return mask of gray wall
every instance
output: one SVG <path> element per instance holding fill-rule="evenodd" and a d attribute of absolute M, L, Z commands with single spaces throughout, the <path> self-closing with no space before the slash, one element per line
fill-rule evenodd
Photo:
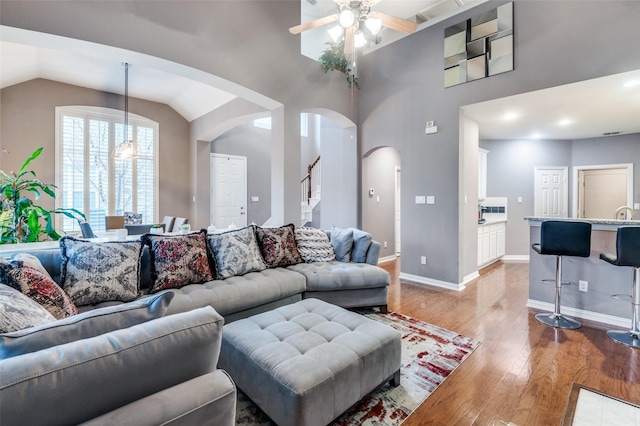
<path fill-rule="evenodd" d="M 395 231 L 394 227 L 395 191 L 395 168 L 401 166 L 400 159 L 400 154 L 395 148 L 383 147 L 372 152 L 363 159 L 362 168 L 363 191 L 363 223 L 368 224 L 362 228 L 372 234 L 376 240 L 382 244 L 380 255 L 381 258 L 395 255 Z M 368 192 L 371 187 L 375 192 L 373 196 L 369 196 Z M 407 247 L 403 242 L 402 246 L 403 250 Z M 386 240 L 387 248 L 383 247 Z M 405 173 L 402 168 L 401 173 Z"/>
<path fill-rule="evenodd" d="M 357 137 L 353 128 L 345 129 L 330 119 L 322 116 L 320 120 L 321 150 L 321 187 L 320 228 L 330 230 L 332 226 L 343 227 L 357 227 L 357 214 L 356 207 L 358 194 L 357 189 Z"/>
<path fill-rule="evenodd" d="M 271 206 L 271 170 L 270 163 L 271 151 L 270 147 L 271 141 L 271 135 L 269 130 L 254 127 L 252 123 L 238 126 L 215 139 L 211 144 L 211 153 L 234 155 L 247 157 L 247 224 L 254 222 L 259 225 L 263 224 L 270 218 Z M 253 196 L 259 197 L 259 202 L 250 202 Z"/>
<path fill-rule="evenodd" d="M 516 256 L 528 256 L 530 251 L 529 232 L 529 224 L 523 217 L 534 215 L 534 168 L 541 166 L 567 166 L 571 172 L 572 141 L 558 140 L 542 140 L 536 141 L 516 140 L 512 141 L 490 140 L 480 140 L 480 147 L 489 150 L 487 157 L 487 197 L 508 197 L 508 218 L 506 230 L 506 254 Z M 523 203 L 518 203 L 518 197 L 522 197 Z"/>
<path fill-rule="evenodd" d="M 42 181 L 53 183 L 55 179 L 55 106 L 82 105 L 119 109 L 123 109 L 124 98 L 118 95 L 51 81 L 42 79 L 37 79 L 2 89 L 0 95 L 2 102 L 0 113 L 0 137 L 2 148 L 10 150 L 10 154 L 5 154 L 0 157 L 0 170 L 17 170 L 30 153 L 36 148 L 42 146 L 45 150 L 32 166 Z M 156 220 L 166 215 L 189 217 L 191 207 L 189 192 L 190 172 L 188 167 L 189 151 L 189 123 L 174 110 L 166 105 L 129 97 L 129 111 L 148 118 L 159 123 L 159 209 Z M 53 200 L 49 201 L 48 197 L 43 199 L 43 207 L 53 208 Z"/>
<path fill-rule="evenodd" d="M 366 153 L 377 147 L 392 146 L 400 152 L 402 163 L 402 272 L 447 282 L 458 283 L 473 270 L 473 262 L 459 257 L 475 255 L 459 250 L 459 246 L 477 244 L 477 230 L 460 226 L 459 208 L 466 194 L 458 186 L 465 174 L 459 165 L 460 148 L 459 111 L 461 106 L 640 68 L 637 44 L 640 34 L 637 18 L 640 14 L 640 2 L 626 1 L 556 1 L 550 2 L 514 1 L 514 20 L 515 71 L 445 89 L 443 85 L 443 36 L 445 28 L 505 3 L 501 1 L 491 1 L 453 18 L 434 25 L 362 57 L 360 64 L 360 134 L 361 152 Z M 374 216 L 363 211 L 363 227 L 370 230 L 376 239 L 390 230 L 375 227 L 366 219 Z M 415 195 L 434 195 L 437 203 L 429 209 L 414 203 Z M 438 127 L 438 134 L 424 135 L 425 123 L 433 119 Z M 419 264 L 421 254 L 432 260 L 425 267 Z M 363 175 L 362 192 L 368 187 Z M 464 215 L 473 215 L 475 209 L 468 209 Z M 388 220 L 388 229 L 394 225 Z"/>

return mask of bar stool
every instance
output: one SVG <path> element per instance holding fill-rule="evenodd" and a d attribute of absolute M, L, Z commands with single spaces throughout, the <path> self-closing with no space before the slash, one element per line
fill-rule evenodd
<path fill-rule="evenodd" d="M 560 296 L 562 284 L 562 256 L 589 257 L 590 253 L 591 231 L 591 224 L 586 222 L 570 221 L 559 221 L 549 220 L 542 222 L 541 227 L 540 244 L 532 244 L 532 249 L 541 255 L 556 255 L 555 297 L 554 313 L 541 313 L 536 315 L 536 319 L 543 323 L 554 327 L 566 329 L 576 329 L 582 327 L 579 322 L 562 315 L 560 311 Z"/>
<path fill-rule="evenodd" d="M 633 282 L 631 299 L 632 313 L 631 331 L 615 330 L 606 331 L 607 336 L 617 342 L 631 347 L 640 348 L 640 227 L 622 227 L 617 230 L 616 249 L 616 254 L 606 253 L 599 254 L 601 259 L 616 266 L 625 266 L 634 268 Z M 628 299 L 628 296 L 613 295 L 612 297 L 618 299 Z"/>

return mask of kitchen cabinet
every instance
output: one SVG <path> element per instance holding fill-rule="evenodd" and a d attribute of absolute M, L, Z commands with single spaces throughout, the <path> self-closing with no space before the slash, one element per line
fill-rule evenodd
<path fill-rule="evenodd" d="M 478 150 L 478 200 L 484 200 L 487 195 L 487 156 L 490 151 L 480 148 Z"/>
<path fill-rule="evenodd" d="M 505 238 L 506 224 L 503 220 L 499 222 L 491 222 L 478 225 L 478 266 L 485 266 L 498 260 L 505 255 Z"/>

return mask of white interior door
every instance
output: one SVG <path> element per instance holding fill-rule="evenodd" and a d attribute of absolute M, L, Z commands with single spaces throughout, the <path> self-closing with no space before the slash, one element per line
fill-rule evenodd
<path fill-rule="evenodd" d="M 568 181 L 567 177 L 568 171 L 567 167 L 536 167 L 534 181 L 534 216 L 539 217 L 563 218 L 568 216 L 567 206 L 568 202 Z"/>
<path fill-rule="evenodd" d="M 211 186 L 211 192 L 210 196 L 211 204 L 211 223 L 220 229 L 224 229 L 233 224 L 239 227 L 243 227 L 247 225 L 246 205 L 247 201 L 247 157 L 218 154 L 211 154 Z"/>
<path fill-rule="evenodd" d="M 602 169 L 580 170 L 578 175 L 579 201 L 579 213 L 578 217 L 612 219 L 616 218 L 616 211 L 619 207 L 627 205 L 627 168 L 614 168 L 612 169 Z M 622 219 L 626 219 L 626 210 Z"/>

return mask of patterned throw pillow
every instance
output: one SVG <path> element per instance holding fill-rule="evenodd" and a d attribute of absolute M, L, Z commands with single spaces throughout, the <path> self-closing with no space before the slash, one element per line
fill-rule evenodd
<path fill-rule="evenodd" d="M 153 284 L 151 289 L 152 293 L 171 288 L 179 288 L 189 284 L 201 283 L 213 280 L 206 245 L 206 229 L 199 232 L 179 235 L 160 235 L 146 234 L 142 236 L 142 240 L 148 245 L 151 258 L 151 267 Z"/>
<path fill-rule="evenodd" d="M 57 284 L 46 271 L 36 257 L 29 258 L 30 265 L 21 260 L 13 260 L 8 267 L 2 265 L 2 271 L 3 281 L 33 300 L 43 307 L 57 319 L 62 319 L 77 314 L 78 310 L 76 306 L 67 294 Z"/>
<path fill-rule="evenodd" d="M 274 228 L 268 228 L 256 227 L 256 235 L 262 256 L 268 267 L 283 267 L 300 263 L 302 262 L 296 243 L 294 235 L 294 225 L 290 224 L 282 227 Z"/>
<path fill-rule="evenodd" d="M 333 247 L 326 233 L 322 230 L 309 227 L 295 227 L 295 237 L 297 244 L 298 250 L 302 258 L 306 262 L 325 262 L 335 260 L 335 255 Z"/>
<path fill-rule="evenodd" d="M 16 331 L 31 327 L 45 324 L 55 321 L 57 319 L 41 306 L 17 290 L 10 287 L 4 284 L 0 284 L 0 333 L 7 333 Z"/>
<path fill-rule="evenodd" d="M 214 255 L 218 277 L 224 279 L 234 276 L 244 275 L 250 272 L 256 272 L 264 270 L 267 267 L 262 257 L 256 238 L 253 226 L 249 226 L 241 229 L 219 234 L 212 234 L 208 236 L 209 245 Z"/>
<path fill-rule="evenodd" d="M 62 257 L 61 278 L 62 287 L 78 306 L 95 304 L 108 301 L 118 301 L 127 302 L 135 299 L 139 296 L 140 266 L 141 253 L 143 245 L 141 241 L 112 242 L 93 242 L 81 240 L 70 237 L 63 237 L 60 241 L 60 245 Z"/>

